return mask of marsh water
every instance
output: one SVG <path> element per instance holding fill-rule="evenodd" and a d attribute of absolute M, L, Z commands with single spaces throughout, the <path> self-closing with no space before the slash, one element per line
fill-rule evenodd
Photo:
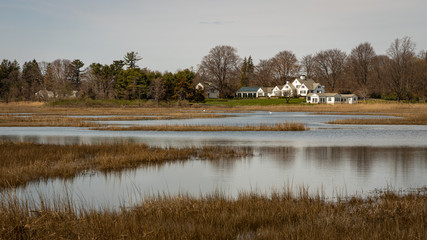
<path fill-rule="evenodd" d="M 427 126 L 401 125 L 338 125 L 326 124 L 330 120 L 349 118 L 377 118 L 381 116 L 361 115 L 344 115 L 274 112 L 252 112 L 236 114 L 223 118 L 205 119 L 122 121 L 103 121 L 98 123 L 110 125 L 176 124 L 241 125 L 273 124 L 286 121 L 304 123 L 311 130 L 292 132 L 203 132 L 111 131 L 96 131 L 85 128 L 51 127 L 16 127 L 0 128 L 0 140 L 63 144 L 83 143 L 88 144 L 108 142 L 141 142 L 152 146 L 173 147 L 216 145 L 242 147 L 250 149 L 254 155 L 250 157 L 228 160 L 209 161 L 197 159 L 187 161 L 140 168 L 107 174 L 96 172 L 86 173 L 72 179 L 54 179 L 29 184 L 25 187 L 15 190 L 19 196 L 71 196 L 76 202 L 97 207 L 117 207 L 121 205 L 130 205 L 145 196 L 185 194 L 196 196 L 200 194 L 209 194 L 218 191 L 232 197 L 242 192 L 255 191 L 259 193 L 268 193 L 290 188 L 297 192 L 299 188 L 304 187 L 314 194 L 320 193 L 329 198 L 339 196 L 368 195 L 375 191 L 390 188 L 394 190 L 412 191 L 427 186 Z"/>

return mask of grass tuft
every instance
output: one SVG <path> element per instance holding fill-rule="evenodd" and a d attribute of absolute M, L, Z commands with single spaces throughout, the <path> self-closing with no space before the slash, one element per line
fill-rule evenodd
<path fill-rule="evenodd" d="M 268 125 L 264 124 L 258 125 L 234 126 L 214 125 L 157 125 L 137 126 L 125 127 L 116 126 L 96 127 L 91 129 L 96 130 L 122 131 L 302 131 L 309 130 L 304 125 L 300 123 L 290 122 L 290 123 L 287 122 L 283 123 L 278 123 L 274 125 Z"/>
<path fill-rule="evenodd" d="M 269 196 L 251 193 L 242 194 L 236 199 L 230 199 L 219 193 L 215 193 L 197 198 L 184 195 L 172 196 L 161 196 L 143 201 L 139 206 L 131 208 L 123 208 L 119 211 L 81 209 L 78 213 L 72 201 L 66 200 L 53 204 L 41 198 L 41 206 L 36 207 L 29 202 L 21 203 L 12 195 L 0 195 L 0 239 L 424 239 L 427 234 L 427 196 L 424 192 L 420 194 L 398 195 L 390 192 L 364 199 L 355 197 L 348 201 L 326 202 L 320 198 L 307 196 L 291 197 L 292 193 L 276 193 Z"/>
<path fill-rule="evenodd" d="M 174 148 L 170 147 L 166 148 L 150 147 L 144 144 L 125 143 L 88 145 L 60 145 L 46 144 L 24 143 L 0 142 L 0 155 L 2 158 L 0 161 L 0 189 L 10 188 L 24 185 L 29 182 L 56 177 L 69 178 L 90 171 L 98 171 L 102 172 L 117 171 L 124 169 L 134 168 L 145 165 L 156 164 L 160 164 L 173 161 L 182 161 L 197 158 L 205 160 L 238 159 L 252 154 L 251 149 L 245 148 L 223 147 L 200 147 Z"/>

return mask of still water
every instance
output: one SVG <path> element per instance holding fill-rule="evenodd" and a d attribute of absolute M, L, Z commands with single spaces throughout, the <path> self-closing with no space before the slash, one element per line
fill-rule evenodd
<path fill-rule="evenodd" d="M 296 191 L 304 185 L 313 194 L 320 192 L 329 197 L 359 195 L 365 196 L 376 190 L 382 190 L 388 187 L 398 190 L 410 191 L 427 185 L 427 126 L 392 126 L 330 125 L 325 122 L 336 119 L 379 117 L 374 116 L 314 115 L 306 113 L 284 113 L 252 112 L 254 113 L 237 114 L 232 117 L 210 119 L 127 121 L 105 121 L 101 123 L 126 125 L 135 124 L 201 124 L 224 125 L 272 124 L 285 121 L 294 121 L 306 124 L 311 130 L 300 132 L 188 132 L 94 131 L 84 128 L 28 127 L 0 128 L 0 138 L 5 140 L 63 144 L 82 143 L 89 144 L 105 142 L 139 142 L 154 146 L 190 146 L 221 145 L 251 148 L 254 156 L 240 159 L 214 161 L 202 161 L 197 159 L 178 163 L 171 163 L 108 174 L 103 174 L 96 172 L 88 173 L 69 180 L 53 179 L 44 182 L 32 183 L 16 190 L 19 196 L 63 196 L 72 197 L 76 203 L 98 207 L 116 207 L 122 204 L 130 205 L 142 197 L 160 194 L 174 195 L 180 193 L 196 196 L 219 191 L 235 198 L 240 192 L 256 191 L 262 194 L 289 187 Z"/>

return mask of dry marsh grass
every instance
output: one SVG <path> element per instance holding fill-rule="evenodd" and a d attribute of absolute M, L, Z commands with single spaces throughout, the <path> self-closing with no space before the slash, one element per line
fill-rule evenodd
<path fill-rule="evenodd" d="M 293 122 L 286 122 L 284 123 L 278 123 L 274 125 L 268 125 L 264 124 L 258 125 L 233 126 L 215 125 L 155 125 L 124 127 L 115 126 L 99 127 L 91 128 L 94 130 L 124 131 L 303 131 L 308 130 L 304 124 Z"/>
<path fill-rule="evenodd" d="M 28 182 L 56 177 L 67 178 L 76 176 L 90 170 L 103 172 L 114 171 L 119 171 L 126 168 L 133 168 L 145 165 L 158 164 L 174 161 L 181 161 L 195 158 L 199 158 L 209 160 L 232 159 L 247 156 L 252 154 L 251 150 L 246 148 L 222 147 L 209 147 L 167 148 L 149 147 L 143 144 L 122 143 L 112 144 L 86 145 L 58 145 L 46 144 L 24 143 L 0 142 L 0 190 L 3 189 L 24 185 Z"/>
<path fill-rule="evenodd" d="M 382 118 L 362 119 L 341 119 L 333 121 L 327 122 L 330 124 L 358 124 L 381 125 L 427 125 L 427 112 L 420 112 L 422 113 L 414 114 L 397 114 L 394 116 L 399 116 L 399 118 Z"/>
<path fill-rule="evenodd" d="M 156 107 L 152 108 L 136 107 L 129 108 L 115 107 L 52 107 L 46 106 L 40 103 L 10 103 L 8 104 L 0 103 L 0 112 L 7 115 L 0 116 L 0 125 L 3 126 L 26 126 L 68 126 L 86 126 L 84 122 L 89 119 L 82 118 L 72 121 L 61 119 L 71 115 L 78 116 L 89 116 L 112 115 L 111 120 L 146 120 L 146 118 L 136 116 L 154 116 L 158 119 L 210 118 L 217 117 L 224 117 L 217 113 L 234 112 L 263 111 L 284 112 L 302 112 L 323 113 L 346 114 L 373 114 L 403 117 L 404 120 L 398 118 L 385 120 L 386 119 L 374 120 L 379 124 L 426 124 L 427 104 L 397 103 L 377 103 L 341 104 L 333 105 L 321 104 L 317 105 L 301 104 L 289 104 L 262 106 L 242 106 L 228 107 L 214 106 L 180 107 Z M 50 117 L 60 119 L 58 123 L 51 121 L 46 123 L 28 120 L 11 121 L 14 116 L 8 115 L 14 113 L 30 113 L 38 115 L 39 118 L 52 116 Z M 361 120 L 352 120 L 351 124 L 375 124 L 373 120 Z M 98 120 L 108 120 L 104 118 Z"/>
<path fill-rule="evenodd" d="M 424 239 L 427 234 L 427 196 L 425 192 L 420 194 L 398 195 L 391 192 L 365 199 L 354 197 L 347 201 L 327 202 L 318 197 L 305 196 L 295 197 L 288 193 L 276 193 L 269 196 L 250 193 L 241 195 L 236 199 L 230 199 L 220 194 L 213 194 L 195 198 L 183 195 L 175 196 L 162 196 L 143 202 L 135 208 L 123 208 L 119 211 L 80 209 L 79 214 L 71 200 L 49 205 L 47 200 L 39 207 L 35 207 L 28 203 L 22 204 L 10 195 L 2 197 L 0 205 L 0 239 Z"/>
<path fill-rule="evenodd" d="M 225 116 L 214 114 L 185 114 L 173 113 L 168 116 L 121 116 L 99 117 L 72 117 L 60 115 L 30 115 L 20 116 L 8 114 L 4 115 L 0 115 L 0 127 L 34 126 L 32 127 L 39 126 L 72 127 L 98 127 L 102 125 L 94 122 L 95 121 L 130 121 L 153 120 L 187 119 L 188 118 L 214 118 L 223 117 Z"/>

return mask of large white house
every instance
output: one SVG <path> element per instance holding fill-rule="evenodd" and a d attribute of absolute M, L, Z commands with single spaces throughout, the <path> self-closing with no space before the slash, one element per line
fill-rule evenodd
<path fill-rule="evenodd" d="M 306 102 L 314 104 L 322 103 L 331 104 L 339 104 L 343 103 L 350 104 L 354 104 L 358 102 L 358 97 L 354 94 L 350 94 L 328 93 L 325 92 L 325 87 L 319 83 L 317 83 L 310 79 L 307 80 L 304 75 L 299 78 L 296 78 L 291 84 L 288 80 L 285 85 L 278 85 L 274 87 L 243 87 L 238 90 L 235 96 L 239 98 L 278 97 L 306 97 Z"/>
<path fill-rule="evenodd" d="M 319 83 L 317 83 L 310 79 L 305 79 L 307 78 L 303 75 L 298 79 L 297 77 L 292 83 L 292 84 L 295 88 L 298 96 L 307 96 L 307 94 L 312 93 L 325 93 L 325 88 Z"/>
<path fill-rule="evenodd" d="M 274 87 L 271 96 L 276 97 L 305 96 L 310 93 L 325 93 L 325 88 L 319 83 L 317 83 L 310 79 L 308 80 L 304 77 L 306 76 L 301 76 L 300 78 L 296 78 L 291 84 L 288 80 L 285 85 L 279 85 Z"/>

